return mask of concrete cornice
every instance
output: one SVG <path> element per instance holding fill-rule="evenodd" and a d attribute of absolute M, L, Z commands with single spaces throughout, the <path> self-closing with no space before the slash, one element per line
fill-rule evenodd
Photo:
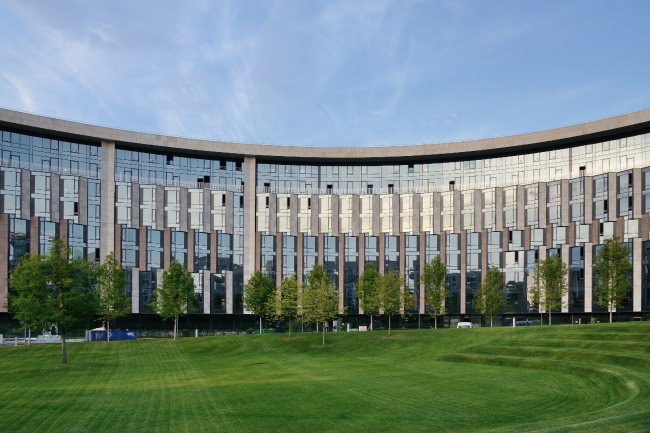
<path fill-rule="evenodd" d="M 380 163 L 386 160 L 444 160 L 495 156 L 510 153 L 549 149 L 611 139 L 650 131 L 650 108 L 609 118 L 547 130 L 509 136 L 458 142 L 429 144 L 373 147 L 310 147 L 265 145 L 184 138 L 130 131 L 64 120 L 0 108 L 0 125 L 36 133 L 94 142 L 109 141 L 139 147 L 202 154 L 216 154 L 234 157 L 255 156 L 259 159 L 282 159 L 295 160 L 304 159 L 326 161 L 348 160 Z"/>

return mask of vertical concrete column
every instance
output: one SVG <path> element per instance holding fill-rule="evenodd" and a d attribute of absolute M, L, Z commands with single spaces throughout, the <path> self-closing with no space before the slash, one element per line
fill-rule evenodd
<path fill-rule="evenodd" d="M 296 268 L 297 276 L 297 281 L 299 285 L 303 283 L 304 250 L 303 243 L 304 245 L 303 238 L 303 233 L 298 233 L 296 238 L 297 252 L 297 264 Z"/>
<path fill-rule="evenodd" d="M 59 236 L 66 246 L 70 245 L 69 244 L 68 239 L 69 232 L 68 234 L 68 221 L 70 220 L 62 219 L 59 223 Z M 111 248 L 110 252 L 114 252 L 113 251 L 112 247 L 114 246 L 114 237 L 112 237 L 106 241 L 109 244 L 109 248 Z M 114 231 L 114 226 L 113 229 Z"/>
<path fill-rule="evenodd" d="M 516 194 L 517 194 L 516 200 L 517 204 L 516 216 L 517 224 L 517 229 L 522 230 L 526 226 L 525 215 L 526 217 L 525 210 L 526 201 L 525 186 L 523 185 L 518 185 Z"/>
<path fill-rule="evenodd" d="M 442 262 L 446 264 L 446 233 L 440 233 L 439 236 L 439 246 L 440 254 Z"/>
<path fill-rule="evenodd" d="M 283 252 L 283 237 L 282 233 L 277 233 L 276 236 L 276 286 L 279 290 L 282 281 L 283 259 L 284 261 Z"/>
<path fill-rule="evenodd" d="M 8 270 L 9 250 L 9 214 L 0 214 L 0 246 L 2 246 L 0 249 L 0 313 L 7 313 L 8 311 L 6 306 L 8 293 L 8 283 L 7 279 L 9 276 Z"/>
<path fill-rule="evenodd" d="M 590 239 L 593 244 L 598 244 L 599 242 L 599 224 L 600 224 L 599 220 L 593 220 L 591 226 L 591 228 Z"/>
<path fill-rule="evenodd" d="M 171 228 L 167 227 L 168 228 L 164 228 L 163 235 L 163 246 L 164 250 L 163 255 L 163 265 L 164 269 L 168 269 L 170 265 L 171 261 Z"/>
<path fill-rule="evenodd" d="M 642 265 L 643 256 L 642 243 L 642 239 L 638 238 L 634 238 L 632 248 L 633 261 L 632 259 L 633 267 L 633 289 L 632 293 L 633 309 L 634 312 L 642 312 Z M 635 183 L 635 189 L 637 184 Z"/>
<path fill-rule="evenodd" d="M 420 230 L 422 217 L 421 216 L 421 198 L 420 194 L 414 193 L 413 196 L 413 209 L 412 216 L 413 220 L 412 222 L 413 226 L 413 230 L 412 235 L 420 235 Z"/>
<path fill-rule="evenodd" d="M 481 232 L 484 226 L 483 223 L 483 197 L 482 190 L 476 189 L 474 192 L 474 232 Z"/>
<path fill-rule="evenodd" d="M 233 192 L 225 192 L 226 200 L 225 233 L 230 234 L 234 234 L 234 210 L 235 206 L 240 205 L 235 203 L 234 194 Z M 244 195 L 244 224 L 245 228 L 244 232 L 246 233 L 247 227 L 250 227 L 250 230 L 254 232 L 255 230 L 255 201 L 253 198 L 253 209 L 252 211 L 253 225 L 246 225 L 248 221 L 246 214 L 246 195 Z M 244 239 L 246 239 L 246 234 L 244 234 Z M 211 225 L 212 229 L 214 227 Z"/>
<path fill-rule="evenodd" d="M 632 173 L 633 181 L 633 217 L 636 219 L 641 218 L 643 211 L 643 200 L 641 192 L 643 183 L 642 182 L 642 173 L 640 168 L 634 168 Z"/>
<path fill-rule="evenodd" d="M 586 224 L 593 219 L 593 180 L 591 176 L 585 176 L 584 179 L 584 220 Z"/>
<path fill-rule="evenodd" d="M 467 298 L 466 291 L 466 270 L 467 240 L 466 242 L 467 233 L 464 229 L 460 234 L 460 248 L 461 252 L 460 257 L 460 314 L 466 314 L 466 302 Z"/>
<path fill-rule="evenodd" d="M 568 228 L 568 239 L 567 239 L 569 248 L 570 247 L 574 247 L 575 245 L 575 241 L 576 223 L 572 221 L 572 222 L 569 223 Z"/>
<path fill-rule="evenodd" d="M 139 306 L 140 302 L 140 283 L 139 272 L 140 274 L 139 268 L 132 268 L 131 273 L 131 313 L 135 314 L 139 314 L 140 310 Z"/>
<path fill-rule="evenodd" d="M 259 232 L 255 232 L 255 236 L 254 237 L 255 241 L 254 250 L 255 257 L 254 258 L 254 271 L 261 270 L 261 233 Z"/>
<path fill-rule="evenodd" d="M 378 270 L 381 275 L 384 275 L 385 263 L 385 236 L 382 232 L 378 238 L 379 261 L 379 268 Z"/>
<path fill-rule="evenodd" d="M 203 189 L 203 225 L 202 232 L 206 233 L 210 233 L 212 230 L 212 223 L 211 212 L 213 204 L 212 203 L 212 197 L 211 190 L 207 189 Z"/>
<path fill-rule="evenodd" d="M 570 208 L 569 204 L 570 200 L 570 195 L 569 182 L 566 178 L 561 181 L 561 222 L 562 226 L 567 226 L 570 221 Z"/>
<path fill-rule="evenodd" d="M 188 231 L 188 209 L 189 193 L 187 188 L 179 188 L 180 200 L 180 231 Z"/>
<path fill-rule="evenodd" d="M 510 251 L 509 248 L 509 237 L 510 229 L 506 227 L 504 227 L 502 233 L 502 251 Z"/>
<path fill-rule="evenodd" d="M 461 196 L 461 191 L 454 191 L 453 199 L 454 205 L 453 210 L 454 208 L 454 214 L 453 218 L 454 222 L 454 233 L 460 233 L 462 228 L 461 225 L 461 209 L 462 205 Z"/>
<path fill-rule="evenodd" d="M 377 194 L 373 194 L 372 199 L 372 236 L 381 236 L 380 219 L 380 196 Z"/>
<path fill-rule="evenodd" d="M 547 187 L 545 182 L 539 182 L 538 185 L 538 228 L 545 228 L 547 224 Z"/>
<path fill-rule="evenodd" d="M 233 314 L 234 297 L 233 282 L 233 271 L 225 271 L 226 293 L 226 314 Z"/>
<path fill-rule="evenodd" d="M 21 211 L 20 218 L 25 219 L 29 219 L 31 216 L 31 171 L 23 169 L 21 171 Z"/>
<path fill-rule="evenodd" d="M 641 238 L 643 241 L 647 241 L 649 236 L 649 231 L 650 227 L 649 220 L 649 215 L 647 214 L 643 214 L 641 218 Z"/>
<path fill-rule="evenodd" d="M 441 234 L 441 210 L 442 212 L 441 203 L 441 194 L 438 192 L 434 192 L 433 195 L 433 233 L 437 234 Z"/>
<path fill-rule="evenodd" d="M 155 211 L 156 219 L 155 230 L 163 230 L 165 227 L 165 207 L 166 203 L 165 198 L 165 188 L 157 184 L 155 193 L 156 195 L 156 207 Z"/>
<path fill-rule="evenodd" d="M 194 266 L 195 254 L 195 229 L 189 229 L 187 232 L 187 270 L 191 273 L 195 272 Z"/>
<path fill-rule="evenodd" d="M 319 236 L 319 195 L 313 194 L 311 196 L 311 236 Z"/>
<path fill-rule="evenodd" d="M 545 236 L 546 234 L 545 246 L 548 248 L 552 248 L 554 247 L 553 242 L 553 225 L 549 223 L 546 227 L 546 231 Z"/>
<path fill-rule="evenodd" d="M 209 270 L 202 270 L 203 276 L 203 285 L 202 289 L 203 295 L 203 314 L 211 314 L 211 274 Z"/>
<path fill-rule="evenodd" d="M 624 232 L 624 217 L 619 217 L 616 219 L 615 230 L 615 235 L 619 237 L 622 241 L 623 240 Z"/>
<path fill-rule="evenodd" d="M 116 224 L 115 227 L 114 250 L 114 256 L 117 261 L 117 262 L 121 264 L 122 236 L 121 224 Z"/>
<path fill-rule="evenodd" d="M 78 220 L 79 224 L 86 225 L 88 224 L 88 179 L 83 177 L 79 177 L 78 202 Z"/>
<path fill-rule="evenodd" d="M 101 160 L 101 207 L 100 250 L 100 257 L 102 264 L 107 254 L 113 251 L 113 245 L 115 221 L 114 201 L 115 199 L 115 142 L 102 141 Z"/>
<path fill-rule="evenodd" d="M 593 264 L 592 249 L 592 243 L 585 243 L 584 250 L 584 265 L 584 309 L 585 313 L 591 313 L 593 310 L 593 277 L 592 268 Z"/>
<path fill-rule="evenodd" d="M 570 253 L 569 249 L 565 246 L 564 245 L 561 251 L 562 260 L 568 265 L 569 264 L 570 256 L 569 252 Z M 562 301 L 563 307 L 562 305 L 561 312 L 564 313 L 568 313 L 568 308 L 569 296 L 568 292 L 562 297 Z M 568 287 L 568 274 L 566 278 L 566 283 Z"/>
<path fill-rule="evenodd" d="M 339 234 L 338 239 L 338 250 L 339 254 L 338 267 L 338 276 L 339 298 L 339 311 L 342 315 L 343 312 L 345 296 L 345 234 Z"/>
<path fill-rule="evenodd" d="M 294 236 L 298 236 L 298 210 L 299 206 L 298 195 L 292 193 L 290 197 L 291 202 L 290 213 L 290 235 Z"/>
<path fill-rule="evenodd" d="M 484 228 L 481 232 L 481 271 L 482 281 L 485 277 L 486 273 L 488 269 L 488 247 L 487 230 Z"/>
<path fill-rule="evenodd" d="M 318 235 L 318 259 L 317 263 L 321 265 L 324 265 L 324 234 L 320 233 Z"/>
<path fill-rule="evenodd" d="M 420 255 L 419 266 L 419 275 L 424 275 L 424 268 L 426 261 L 426 233 L 420 232 L 419 237 L 419 251 Z M 418 280 L 415 284 L 419 285 L 419 302 L 419 314 L 426 314 L 426 307 L 425 286 Z"/>
<path fill-rule="evenodd" d="M 277 194 L 269 194 L 269 231 L 268 235 L 275 235 L 277 232 Z"/>
<path fill-rule="evenodd" d="M 54 222 L 58 222 L 60 217 L 60 176 L 57 174 L 51 174 L 50 181 L 50 221 Z M 103 197 L 102 202 L 101 209 L 103 209 Z M 102 186 L 102 197 L 104 195 Z M 102 236 L 101 231 L 100 232 L 100 236 Z"/>
<path fill-rule="evenodd" d="M 393 229 L 391 234 L 395 236 L 399 236 L 400 234 L 400 205 L 400 194 L 393 194 L 392 197 L 393 204 L 392 211 L 393 211 L 392 218 L 392 229 Z"/>
<path fill-rule="evenodd" d="M 144 271 L 148 270 L 147 269 L 147 226 L 140 226 L 139 229 L 139 268 Z"/>
<path fill-rule="evenodd" d="M 608 173 L 608 221 L 616 221 L 618 216 L 618 212 L 617 199 L 616 199 L 618 188 L 617 175 L 614 171 L 613 173 Z"/>
<path fill-rule="evenodd" d="M 331 216 L 332 221 L 331 228 L 332 226 L 332 231 L 331 235 L 336 236 L 340 234 L 339 221 L 339 215 L 340 209 L 339 211 L 340 201 L 338 195 L 332 195 L 332 199 Z"/>
<path fill-rule="evenodd" d="M 353 195 L 352 198 L 352 236 L 360 236 L 360 195 Z"/>
<path fill-rule="evenodd" d="M 218 257 L 217 250 L 218 235 L 217 231 L 212 230 L 210 233 L 210 273 L 217 273 L 217 261 Z"/>
<path fill-rule="evenodd" d="M 138 184 L 132 183 L 131 186 L 131 227 L 135 228 L 140 226 L 140 188 Z"/>
<path fill-rule="evenodd" d="M 255 269 L 255 264 L 256 260 L 255 255 L 255 235 L 256 231 L 255 218 L 255 204 L 256 196 L 255 192 L 256 178 L 256 158 L 253 156 L 246 156 L 244 160 L 245 175 L 244 192 L 244 258 L 243 281 L 245 285 Z M 232 310 L 232 295 L 230 298 L 230 309 Z"/>
<path fill-rule="evenodd" d="M 29 253 L 33 255 L 39 254 L 40 233 L 39 232 L 39 217 L 30 217 L 30 249 Z"/>
<path fill-rule="evenodd" d="M 503 221 L 504 217 L 503 204 L 503 188 L 497 187 L 495 189 L 495 231 L 503 231 Z"/>
<path fill-rule="evenodd" d="M 530 250 L 531 248 L 530 243 L 531 236 L 530 232 L 531 228 L 530 226 L 525 226 L 524 229 L 524 250 Z"/>

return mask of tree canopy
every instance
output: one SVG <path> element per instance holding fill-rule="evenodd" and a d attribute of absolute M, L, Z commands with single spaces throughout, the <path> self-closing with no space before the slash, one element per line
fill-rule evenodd
<path fill-rule="evenodd" d="M 405 310 L 411 307 L 413 303 L 413 297 L 408 290 L 405 289 L 405 279 L 397 270 L 390 270 L 380 277 L 380 281 L 378 295 L 380 312 L 388 317 L 389 323 L 388 336 L 391 337 L 391 316 L 398 313 L 404 316 Z"/>
<path fill-rule="evenodd" d="M 493 327 L 493 317 L 502 312 L 506 304 L 505 295 L 505 289 L 504 280 L 501 271 L 497 268 L 489 268 L 475 295 L 475 306 L 483 315 L 490 318 L 490 327 Z"/>
<path fill-rule="evenodd" d="M 612 318 L 613 310 L 621 307 L 622 301 L 629 293 L 632 288 L 632 284 L 629 275 L 632 270 L 633 266 L 630 260 L 631 250 L 628 244 L 622 243 L 619 237 L 615 236 L 606 240 L 604 244 L 599 248 L 598 252 L 594 258 L 593 266 L 594 286 L 594 293 L 596 297 L 596 305 L 608 308 L 611 324 Z"/>
<path fill-rule="evenodd" d="M 178 261 L 173 260 L 168 269 L 163 271 L 162 282 L 154 292 L 153 297 L 153 302 L 150 304 L 156 313 L 160 314 L 163 319 L 174 319 L 174 341 L 177 337 L 178 327 L 178 317 L 186 314 L 192 311 L 195 299 L 195 291 L 194 280 L 184 265 L 181 265 Z"/>
<path fill-rule="evenodd" d="M 272 300 L 276 293 L 273 280 L 260 270 L 258 270 L 251 275 L 244 287 L 243 294 L 244 307 L 255 315 L 260 317 L 260 331 L 262 326 L 261 318 L 271 316 L 273 311 L 269 310 L 269 305 L 271 298 Z"/>
<path fill-rule="evenodd" d="M 275 296 L 270 298 L 269 301 L 268 311 L 271 316 L 279 320 L 289 320 L 289 338 L 291 338 L 291 329 L 292 319 L 297 317 L 299 313 L 299 287 L 295 275 L 283 280 L 280 287 Z"/>
<path fill-rule="evenodd" d="M 125 290 L 129 283 L 125 275 L 125 272 L 120 263 L 116 260 L 113 251 L 105 258 L 104 263 L 98 268 L 97 287 L 99 295 L 99 305 L 98 314 L 102 320 L 107 321 L 107 339 L 110 340 L 110 321 L 126 315 L 131 312 L 130 300 L 127 296 Z"/>
<path fill-rule="evenodd" d="M 541 312 L 546 311 L 549 315 L 548 320 L 550 326 L 552 310 L 557 310 L 563 306 L 562 298 L 568 291 L 567 279 L 568 273 L 568 265 L 564 262 L 559 254 L 547 254 L 546 258 L 539 260 L 535 265 L 534 282 L 533 286 L 529 291 L 535 308 Z"/>
<path fill-rule="evenodd" d="M 357 285 L 357 296 L 359 300 L 359 307 L 362 308 L 364 313 L 370 315 L 371 325 L 370 324 L 372 330 L 372 318 L 374 314 L 378 314 L 379 310 L 379 299 L 378 295 L 381 276 L 377 270 L 375 264 L 371 262 L 366 264 L 364 272 L 359 277 Z"/>
<path fill-rule="evenodd" d="M 307 285 L 303 286 L 303 290 L 301 299 L 304 316 L 307 321 L 319 323 L 323 323 L 323 347 L 325 344 L 325 325 L 328 320 L 332 320 L 340 314 L 339 303 L 339 298 L 329 273 L 324 265 L 317 264 L 312 269 L 307 276 Z"/>
<path fill-rule="evenodd" d="M 66 333 L 85 328 L 86 320 L 93 318 L 98 309 L 98 297 L 94 287 L 95 272 L 87 261 L 78 255 L 72 255 L 71 250 L 62 239 L 54 238 L 49 252 L 41 257 L 26 256 L 10 274 L 11 287 L 17 294 L 9 305 L 18 317 L 22 317 L 31 325 L 40 324 L 48 326 L 55 325 L 61 334 L 62 348 L 62 363 L 67 364 Z M 38 302 L 40 307 L 28 307 L 30 301 Z"/>
<path fill-rule="evenodd" d="M 430 263 L 425 263 L 424 267 L 424 271 L 420 278 L 420 282 L 424 285 L 425 291 L 425 297 L 426 303 L 429 307 L 430 314 L 434 319 L 435 327 L 437 330 L 437 317 L 445 314 L 445 301 L 448 292 L 446 283 L 447 269 L 439 254 L 432 259 Z"/>

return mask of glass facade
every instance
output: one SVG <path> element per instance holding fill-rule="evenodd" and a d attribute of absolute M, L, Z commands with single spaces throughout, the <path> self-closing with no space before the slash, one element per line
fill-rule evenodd
<path fill-rule="evenodd" d="M 25 133 L 19 128 L 0 127 L 0 213 L 6 216 L 9 252 L 6 267 L 11 269 L 25 252 L 47 253 L 54 237 L 64 235 L 71 251 L 97 264 L 107 252 L 115 250 L 131 281 L 140 313 L 153 313 L 149 305 L 161 271 L 174 259 L 191 269 L 199 297 L 197 314 L 245 314 L 242 297 L 245 278 L 259 268 L 276 282 L 295 274 L 302 282 L 316 263 L 324 263 L 349 315 L 358 315 L 357 283 L 361 269 L 373 262 L 380 272 L 397 271 L 403 274 L 406 288 L 417 301 L 411 313 L 427 311 L 421 300 L 419 279 L 422 266 L 439 254 L 449 269 L 446 308 L 449 315 L 478 315 L 474 297 L 488 268 L 497 268 L 504 274 L 507 315 L 534 313 L 527 290 L 540 254 L 560 253 L 569 267 L 567 304 L 557 313 L 586 314 L 606 312 L 594 303 L 591 262 L 603 242 L 616 234 L 631 245 L 636 266 L 629 278 L 635 282 L 618 313 L 650 312 L 648 221 L 650 200 L 650 133 L 590 142 L 583 138 L 551 150 L 530 149 L 520 154 L 512 151 L 482 157 L 424 156 L 396 161 L 381 157 L 335 162 L 335 158 L 312 159 L 306 156 L 253 158 L 204 150 L 194 153 L 177 148 L 121 142 L 113 147 L 93 141 Z"/>

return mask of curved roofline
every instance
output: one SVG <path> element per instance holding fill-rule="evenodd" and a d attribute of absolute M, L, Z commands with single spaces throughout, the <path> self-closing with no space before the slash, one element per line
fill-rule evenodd
<path fill-rule="evenodd" d="M 650 132 L 650 108 L 603 119 L 557 128 L 515 135 L 456 142 L 427 144 L 362 147 L 313 147 L 240 143 L 178 137 L 124 130 L 43 116 L 0 107 L 0 125 L 38 133 L 94 142 L 108 141 L 135 147 L 200 154 L 216 154 L 234 157 L 255 156 L 263 160 L 273 160 L 360 161 L 380 163 L 385 160 L 454 160 L 545 150 L 607 140 L 625 136 Z"/>

